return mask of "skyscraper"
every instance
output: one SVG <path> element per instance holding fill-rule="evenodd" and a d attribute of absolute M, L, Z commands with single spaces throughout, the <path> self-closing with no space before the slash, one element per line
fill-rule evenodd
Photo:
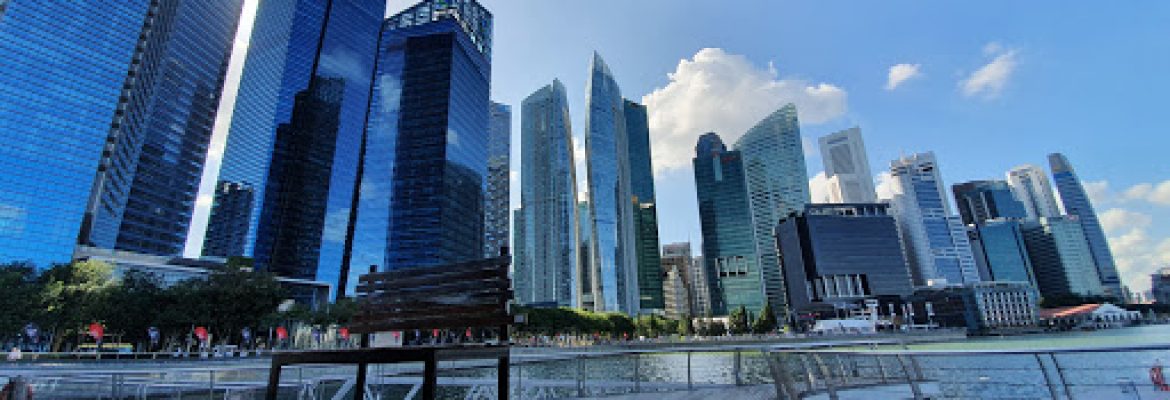
<path fill-rule="evenodd" d="M 525 260 L 516 269 L 518 276 L 522 274 L 527 283 L 525 291 L 517 290 L 516 295 L 522 304 L 537 303 L 554 303 L 561 306 L 574 306 L 575 291 L 573 274 L 578 270 L 579 250 L 575 163 L 568 105 L 565 88 L 558 79 L 531 94 L 523 101 L 521 111 L 521 205 L 524 235 L 522 245 L 525 249 Z"/>
<path fill-rule="evenodd" d="M 649 135 L 647 111 L 645 106 L 625 99 L 624 105 L 628 147 L 631 188 L 633 197 L 635 218 L 635 249 L 637 262 L 640 308 L 650 310 L 661 310 L 665 307 L 659 247 L 658 230 L 652 162 Z"/>
<path fill-rule="evenodd" d="M 255 192 L 249 213 L 234 213 L 249 218 L 246 225 L 223 219 L 209 220 L 204 255 L 254 257 L 256 267 L 283 276 L 338 282 L 338 291 L 355 282 L 346 282 L 339 268 L 343 262 L 354 198 L 378 35 L 385 12 L 385 0 L 338 0 L 327 2 L 261 2 L 258 7 L 219 176 L 219 182 L 250 187 Z M 242 249 L 242 253 L 215 253 L 220 249 Z M 226 205 L 218 202 L 211 207 L 213 215 Z M 234 243 L 215 243 L 225 238 L 238 241 Z"/>
<path fill-rule="evenodd" d="M 449 2 L 441 0 L 425 0 L 385 20 L 378 43 L 364 147 L 358 199 L 352 229 L 350 280 L 367 265 L 377 265 L 385 270 L 441 265 L 482 258 L 484 250 L 484 209 L 488 186 L 490 102 L 489 98 L 492 15 L 476 1 Z"/>
<path fill-rule="evenodd" d="M 1090 200 L 1072 166 L 1064 155 L 1056 152 L 1048 156 L 1053 178 L 1059 192 L 1066 213 L 1071 216 L 1076 216 L 1083 230 L 1103 287 L 1108 295 L 1122 300 L 1123 296 L 1120 280 L 1115 262 L 1103 230 Z"/>
<path fill-rule="evenodd" d="M 893 178 L 893 188 L 892 211 L 897 221 L 915 284 L 922 285 L 943 280 L 950 284 L 960 284 L 980 281 L 977 266 L 973 257 L 965 229 L 959 217 L 952 215 L 943 186 L 943 182 L 934 153 L 928 152 L 904 157 L 891 162 L 890 172 Z"/>
<path fill-rule="evenodd" d="M 952 189 L 963 223 L 968 225 L 981 224 L 985 221 L 1000 218 L 1020 220 L 1026 219 L 1028 215 L 1024 205 L 1016 199 L 1009 185 L 1003 181 L 974 181 L 953 185 Z"/>
<path fill-rule="evenodd" d="M 709 293 L 707 289 L 706 276 L 701 266 L 697 266 L 691 254 L 691 244 L 688 242 L 663 244 L 661 260 L 663 270 L 667 275 L 664 285 L 664 294 L 668 315 L 672 308 L 682 317 L 688 317 L 705 316 L 709 309 Z M 668 283 L 672 279 L 669 274 L 671 270 L 677 271 L 682 285 L 681 289 L 676 286 L 679 282 Z M 679 297 L 685 298 L 686 304 L 678 304 Z"/>
<path fill-rule="evenodd" d="M 796 107 L 790 102 L 759 122 L 736 141 L 735 149 L 743 155 L 743 164 L 749 198 L 757 260 L 764 282 L 765 295 L 780 319 L 786 318 L 787 309 L 784 292 L 785 285 L 775 244 L 775 225 L 782 218 L 792 213 L 801 211 L 810 200 L 807 169 L 805 163 Z"/>
<path fill-rule="evenodd" d="M 1009 219 L 998 218 L 983 221 L 977 225 L 968 225 L 968 237 L 970 241 L 973 255 L 980 272 L 981 280 L 990 281 L 1005 281 L 1024 282 L 1036 286 L 1036 280 L 1021 226 L 1021 221 Z"/>
<path fill-rule="evenodd" d="M 171 255 L 181 253 L 221 88 L 242 5 L 240 1 L 58 1 L 10 0 L 0 3 L 0 78 L 0 138 L 11 145 L 0 148 L 0 165 L 5 171 L 0 190 L 0 260 L 28 260 L 44 268 L 52 263 L 69 261 L 77 244 Z"/>
<path fill-rule="evenodd" d="M 484 257 L 498 257 L 502 247 L 509 247 L 510 181 L 511 123 L 511 106 L 492 102 L 489 110 L 488 184 L 484 215 L 485 236 Z"/>
<path fill-rule="evenodd" d="M 704 271 L 709 288 L 712 315 L 725 315 L 731 310 L 744 306 L 755 316 L 763 309 L 765 302 L 764 276 L 760 267 L 752 216 L 749 204 L 747 182 L 745 178 L 744 161 L 740 151 L 729 151 L 716 133 L 706 133 L 699 138 L 693 163 L 703 242 Z"/>
<path fill-rule="evenodd" d="M 639 302 L 634 210 L 624 105 L 619 88 L 609 68 L 598 54 L 593 53 L 586 93 L 588 106 L 585 122 L 590 214 L 593 257 L 600 272 L 600 289 L 595 293 L 597 309 L 604 311 L 616 311 L 634 315 L 639 313 Z"/>
<path fill-rule="evenodd" d="M 827 135 L 818 140 L 826 177 L 829 183 L 829 203 L 871 203 L 876 202 L 876 192 L 871 171 L 860 128 L 855 127 Z"/>
<path fill-rule="evenodd" d="M 1081 225 L 1073 215 L 1069 217 L 1041 218 L 1035 221 L 1029 221 L 1023 225 L 1023 233 L 1039 290 L 1043 296 L 1061 296 L 1065 295 L 1098 296 L 1105 294 L 1087 241 Z"/>
<path fill-rule="evenodd" d="M 575 275 L 576 279 L 574 285 L 576 291 L 577 307 L 586 310 L 597 310 L 595 293 L 599 292 L 601 287 L 600 276 L 600 271 L 593 257 L 595 253 L 592 247 L 593 240 L 592 235 L 592 225 L 590 221 L 590 211 L 589 202 L 579 201 L 577 205 L 578 247 L 578 259 L 577 263 L 578 269 Z"/>
<path fill-rule="evenodd" d="M 895 221 L 887 212 L 888 205 L 881 203 L 854 203 L 850 204 L 809 204 L 802 213 L 793 214 L 779 221 L 777 228 L 777 247 L 781 253 L 786 280 L 789 284 L 787 294 L 788 304 L 798 313 L 814 311 L 813 304 L 859 303 L 863 299 L 878 296 L 908 296 L 913 293 L 909 268 L 899 244 L 898 233 Z"/>
<path fill-rule="evenodd" d="M 1024 204 L 1029 219 L 1034 220 L 1044 217 L 1059 217 L 1061 213 L 1055 199 L 1049 179 L 1042 168 L 1034 165 L 1022 165 L 1007 172 L 1006 176 L 1008 183 L 1018 200 Z"/>
<path fill-rule="evenodd" d="M 217 205 L 211 212 L 208 224 L 226 229 L 209 230 L 206 235 L 219 235 L 219 236 L 206 236 L 203 254 L 243 254 L 245 238 L 243 236 L 247 230 L 247 225 L 255 195 L 253 188 L 244 184 L 220 181 L 217 185 L 213 199 L 213 203 Z"/>

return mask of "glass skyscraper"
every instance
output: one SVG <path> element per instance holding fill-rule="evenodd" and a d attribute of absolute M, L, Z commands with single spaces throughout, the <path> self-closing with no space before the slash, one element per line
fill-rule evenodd
<path fill-rule="evenodd" d="M 628 147 L 631 189 L 633 197 L 636 225 L 635 232 L 640 308 L 650 310 L 662 310 L 665 306 L 663 280 L 660 257 L 655 192 L 647 113 L 646 106 L 626 99 L 624 105 Z"/>
<path fill-rule="evenodd" d="M 1043 296 L 1077 295 L 1082 296 L 1100 296 L 1106 294 L 1093 261 L 1091 250 L 1081 225 L 1075 216 L 1065 217 L 1043 218 L 1025 223 L 1022 230 L 1037 283 L 1037 287 Z"/>
<path fill-rule="evenodd" d="M 963 223 L 968 225 L 981 224 L 985 221 L 998 218 L 1022 220 L 1028 217 L 1024 204 L 1016 199 L 1008 183 L 1001 181 L 972 181 L 954 185 L 952 189 Z"/>
<path fill-rule="evenodd" d="M 593 244 L 594 260 L 600 273 L 600 291 L 594 294 L 601 300 L 596 302 L 597 310 L 622 312 L 635 316 L 639 311 L 634 211 L 624 105 L 620 90 L 609 68 L 598 54 L 594 52 L 587 84 L 586 142 L 591 225 Z"/>
<path fill-rule="evenodd" d="M 210 219 L 204 246 L 204 255 L 254 257 L 256 268 L 289 277 L 345 283 L 339 279 L 354 194 L 379 29 L 385 13 L 385 0 L 335 0 L 326 2 L 306 1 L 292 3 L 266 1 L 259 3 L 219 177 L 220 185 L 235 184 L 255 191 L 249 211 L 233 213 L 247 218 L 248 224 L 232 223 L 230 219 Z M 214 203 L 211 213 L 216 214 L 226 203 Z M 216 251 L 244 249 L 241 255 Z"/>
<path fill-rule="evenodd" d="M 578 246 L 578 269 L 575 276 L 576 280 L 574 284 L 576 291 L 577 307 L 582 309 L 591 310 L 597 310 L 596 298 L 594 294 L 600 292 L 600 272 L 597 264 L 593 258 L 594 252 L 592 246 L 592 225 L 590 221 L 590 210 L 589 203 L 585 201 L 579 201 L 577 205 Z"/>
<path fill-rule="evenodd" d="M 949 284 L 977 283 L 980 279 L 967 237 L 966 230 L 959 217 L 952 215 L 938 164 L 932 151 L 907 156 L 891 162 L 890 172 L 894 180 L 893 188 L 892 211 L 896 218 L 906 251 L 915 285 L 925 285 L 944 280 Z"/>
<path fill-rule="evenodd" d="M 829 188 L 829 203 L 872 203 L 876 201 L 876 192 L 871 171 L 860 128 L 854 127 L 822 137 L 818 140 Z M 818 203 L 826 199 L 812 199 Z"/>
<path fill-rule="evenodd" d="M 703 243 L 702 250 L 711 311 L 712 315 L 727 315 L 730 311 L 742 306 L 754 315 L 758 315 L 765 305 L 764 279 L 759 263 L 744 168 L 744 162 L 740 151 L 729 151 L 716 133 L 707 133 L 699 137 L 693 164 Z"/>
<path fill-rule="evenodd" d="M 555 80 L 550 84 L 534 92 L 523 101 L 521 111 L 521 212 L 523 216 L 523 236 L 516 246 L 524 248 L 524 259 L 514 267 L 517 281 L 516 298 L 523 304 L 543 303 L 564 306 L 576 306 L 576 272 L 580 269 L 577 188 L 571 128 L 566 90 L 559 80 Z"/>
<path fill-rule="evenodd" d="M 1122 291 L 1120 279 L 1112 253 L 1096 213 L 1086 192 L 1071 164 L 1065 156 L 1059 153 L 1055 153 L 1048 156 L 1053 178 L 1059 192 L 1066 213 L 1071 216 L 1075 216 L 1083 230 L 1103 287 L 1107 295 L 1120 299 L 1124 296 Z"/>
<path fill-rule="evenodd" d="M 80 2 L 13 0 L 0 3 L 0 56 L 6 63 L 0 70 L 0 137 L 10 144 L 0 149 L 0 164 L 5 170 L 0 185 L 0 247 L 0 260 L 29 260 L 42 267 L 69 260 L 76 244 L 168 255 L 180 253 L 183 246 L 241 7 L 241 1 L 92 1 Z"/>
<path fill-rule="evenodd" d="M 984 221 L 977 225 L 968 225 L 968 232 L 973 254 L 980 272 L 981 279 L 988 281 L 1007 281 L 1024 282 L 1036 286 L 1036 281 L 1023 234 L 1020 220 L 1004 219 L 993 219 Z"/>
<path fill-rule="evenodd" d="M 1034 220 L 1047 217 L 1058 217 L 1062 214 L 1056 202 L 1051 184 L 1043 168 L 1033 165 L 1023 165 L 1006 172 L 1007 181 L 1017 199 L 1023 203 L 1029 219 Z"/>
<path fill-rule="evenodd" d="M 511 106 L 493 102 L 490 106 L 489 125 L 488 189 L 484 215 L 485 237 L 484 256 L 489 258 L 500 256 L 501 248 L 509 247 L 510 181 L 511 126 L 512 120 Z"/>
<path fill-rule="evenodd" d="M 795 105 L 789 103 L 767 116 L 736 141 L 735 149 L 742 153 L 744 169 L 749 196 L 758 265 L 763 274 L 765 294 L 778 318 L 786 318 L 785 288 L 784 277 L 780 269 L 780 261 L 775 244 L 775 227 L 777 222 L 791 213 L 802 211 L 810 200 L 807 171 Z"/>
<path fill-rule="evenodd" d="M 450 2 L 435 0 L 420 3 L 386 19 L 377 48 L 377 59 L 365 138 L 356 216 L 352 228 L 352 243 L 347 282 L 351 284 L 372 265 L 385 269 L 434 266 L 482 258 L 484 250 L 484 210 L 488 182 L 490 52 L 492 15 L 475 1 Z"/>

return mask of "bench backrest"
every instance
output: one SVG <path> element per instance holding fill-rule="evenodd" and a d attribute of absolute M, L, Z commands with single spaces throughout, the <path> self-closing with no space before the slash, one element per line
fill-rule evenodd
<path fill-rule="evenodd" d="M 351 332 L 360 334 L 384 331 L 401 331 L 419 329 L 456 329 L 474 327 L 505 327 L 513 321 L 507 306 L 513 296 L 507 271 L 511 261 L 509 256 L 499 257 L 447 265 L 398 269 L 386 272 L 374 273 L 361 276 L 357 288 L 359 299 L 359 310 L 350 327 Z"/>

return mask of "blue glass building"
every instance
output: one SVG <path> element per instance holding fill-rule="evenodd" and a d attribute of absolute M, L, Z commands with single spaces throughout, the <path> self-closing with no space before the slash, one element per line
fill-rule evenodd
<path fill-rule="evenodd" d="M 1023 203 L 1016 199 L 1007 181 L 974 181 L 953 185 L 952 189 L 963 223 L 967 225 L 980 224 L 988 220 L 1000 218 L 1023 220 L 1028 218 L 1028 214 Z"/>
<path fill-rule="evenodd" d="M 879 203 L 854 203 L 850 204 L 811 204 L 806 206 L 805 211 L 791 214 L 780 221 L 776 228 L 776 246 L 780 253 L 788 289 L 786 293 L 787 304 L 797 313 L 807 312 L 814 303 L 830 304 L 857 303 L 862 299 L 880 296 L 907 296 L 914 293 L 908 265 L 900 247 L 897 228 L 894 218 L 887 213 L 888 205 Z"/>
<path fill-rule="evenodd" d="M 82 2 L 14 0 L 0 4 L 0 58 L 6 61 L 0 72 L 0 136 L 8 145 L 0 149 L 0 165 L 6 171 L 0 182 L 0 260 L 29 260 L 41 266 L 69 260 L 77 243 L 160 254 L 178 254 L 183 245 L 231 47 L 241 7 L 241 1 L 86 1 Z"/>
<path fill-rule="evenodd" d="M 725 315 L 732 310 L 744 305 L 752 315 L 757 315 L 763 309 L 765 302 L 763 275 L 758 260 L 743 159 L 739 151 L 729 151 L 716 133 L 706 133 L 699 138 L 693 163 L 703 243 L 702 250 L 710 296 L 711 310 L 714 315 Z"/>
<path fill-rule="evenodd" d="M 980 272 L 981 279 L 985 281 L 1009 281 L 1030 283 L 1035 286 L 1036 282 L 1021 226 L 1021 220 L 1009 219 L 998 219 L 986 220 L 979 224 L 967 226 L 973 254 Z"/>
<path fill-rule="evenodd" d="M 624 103 L 628 148 L 631 190 L 634 204 L 635 226 L 635 250 L 637 262 L 638 287 L 640 308 L 646 310 L 663 310 L 665 306 L 663 279 L 659 242 L 657 217 L 647 111 L 645 106 L 626 99 Z"/>
<path fill-rule="evenodd" d="M 596 304 L 598 311 L 616 311 L 635 316 L 639 310 L 634 211 L 624 105 L 620 90 L 612 73 L 599 55 L 595 51 L 591 62 L 587 88 L 586 142 L 591 225 L 593 242 L 594 260 L 600 273 L 600 286 Z"/>
<path fill-rule="evenodd" d="M 370 100 L 356 210 L 352 228 L 351 258 L 348 262 L 347 293 L 356 282 L 356 276 L 367 271 L 371 265 L 386 269 L 439 265 L 482 258 L 484 245 L 484 207 L 488 176 L 490 56 L 492 15 L 475 1 L 424 1 L 384 21 L 377 49 L 372 96 Z"/>
<path fill-rule="evenodd" d="M 247 218 L 248 224 L 230 223 L 228 218 L 209 220 L 204 255 L 254 257 L 256 266 L 282 276 L 338 282 L 353 201 L 376 47 L 386 5 L 384 0 L 335 0 L 288 2 L 263 1 L 259 4 L 219 177 L 220 184 L 234 184 L 250 188 L 255 193 L 247 212 L 231 213 Z M 214 203 L 212 215 L 226 204 Z M 216 252 L 243 249 L 241 254 Z"/>
<path fill-rule="evenodd" d="M 501 249 L 509 247 L 510 231 L 510 166 L 512 113 L 509 105 L 492 102 L 490 106 L 488 161 L 488 178 L 487 198 L 485 206 L 485 232 L 484 257 L 500 257 Z"/>
<path fill-rule="evenodd" d="M 893 177 L 891 211 L 897 221 L 915 285 L 928 285 L 940 283 L 959 284 L 978 282 L 980 278 L 977 265 L 972 254 L 965 227 L 959 217 L 952 215 L 938 164 L 932 151 L 905 156 L 891 162 L 890 172 Z"/>
<path fill-rule="evenodd" d="M 521 114 L 521 206 L 523 234 L 517 245 L 524 247 L 524 257 L 515 266 L 516 298 L 522 304 L 540 303 L 567 306 L 576 306 L 575 273 L 580 268 L 579 257 L 577 186 L 568 103 L 565 87 L 556 79 L 550 84 L 542 87 L 523 100 Z"/>
<path fill-rule="evenodd" d="M 1116 265 L 1107 240 L 1098 218 L 1087 194 L 1075 171 L 1065 156 L 1059 153 L 1055 153 L 1048 156 L 1053 178 L 1066 214 L 1072 216 L 1076 216 L 1084 232 L 1095 265 L 1103 287 L 1107 295 L 1120 299 L 1124 297 Z"/>

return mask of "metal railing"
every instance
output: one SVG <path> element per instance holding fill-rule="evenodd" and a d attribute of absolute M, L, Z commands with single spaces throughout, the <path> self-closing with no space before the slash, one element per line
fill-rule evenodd
<path fill-rule="evenodd" d="M 1099 399 L 1145 399 L 1170 397 L 1170 386 L 1158 383 L 1161 360 L 1170 360 L 1170 345 L 1020 350 L 970 350 L 964 351 L 859 349 L 853 350 L 831 349 L 774 349 L 768 351 L 767 359 L 779 399 L 825 398 L 830 399 L 858 398 L 863 395 L 879 398 L 952 399 L 1049 399 L 1060 400 Z"/>

